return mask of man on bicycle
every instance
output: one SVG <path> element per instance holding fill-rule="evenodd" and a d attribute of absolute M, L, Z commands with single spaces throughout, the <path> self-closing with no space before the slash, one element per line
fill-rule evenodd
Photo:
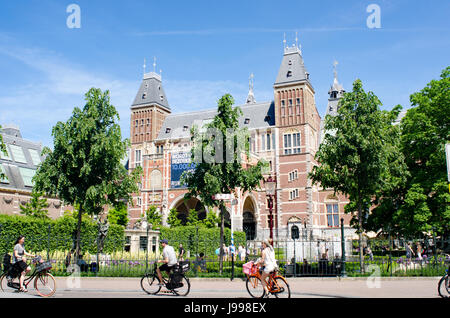
<path fill-rule="evenodd" d="M 168 244 L 168 239 L 164 239 L 160 241 L 160 242 L 163 247 L 163 253 L 162 251 L 163 259 L 164 260 L 158 260 L 158 263 L 164 263 L 163 265 L 158 268 L 157 269 L 157 274 L 160 281 L 159 285 L 164 285 L 161 271 L 166 271 L 169 276 L 170 272 L 173 267 L 177 264 L 177 258 L 173 247 Z"/>

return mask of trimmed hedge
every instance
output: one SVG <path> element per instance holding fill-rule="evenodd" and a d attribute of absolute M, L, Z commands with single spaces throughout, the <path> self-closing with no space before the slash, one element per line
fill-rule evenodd
<path fill-rule="evenodd" d="M 70 216 L 65 216 L 55 220 L 47 219 L 38 219 L 33 217 L 21 216 L 0 215 L 0 253 L 11 252 L 15 241 L 20 234 L 25 236 L 25 244 L 26 250 L 36 252 L 47 251 L 51 252 L 59 250 L 63 250 L 67 251 L 74 247 L 74 241 L 76 237 L 76 232 L 77 220 Z M 82 219 L 81 244 L 82 251 L 93 253 L 97 253 L 97 245 L 98 225 L 92 220 Z M 122 226 L 116 225 L 110 225 L 107 236 L 104 243 L 104 252 L 110 252 L 124 249 L 124 230 Z"/>
<path fill-rule="evenodd" d="M 189 250 L 192 255 L 203 252 L 207 256 L 216 256 L 215 250 L 220 247 L 220 228 L 206 228 L 198 227 L 198 235 L 196 226 L 181 226 L 179 227 L 170 228 L 162 227 L 160 230 L 160 239 L 167 239 L 170 245 L 174 247 L 176 252 L 180 243 L 183 244 L 183 248 L 187 251 Z M 246 245 L 246 239 L 245 232 L 235 231 L 234 234 L 234 244 L 237 251 L 238 244 Z M 231 230 L 228 228 L 224 228 L 224 242 L 228 247 L 231 243 Z"/>

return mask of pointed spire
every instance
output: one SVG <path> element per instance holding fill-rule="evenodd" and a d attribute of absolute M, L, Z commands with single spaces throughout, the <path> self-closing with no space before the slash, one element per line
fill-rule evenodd
<path fill-rule="evenodd" d="M 156 57 L 154 57 L 153 70 L 154 73 L 156 73 Z"/>
<path fill-rule="evenodd" d="M 253 91 L 254 86 L 253 77 L 254 79 L 254 75 L 252 72 L 249 78 L 249 92 L 246 100 L 246 104 L 252 104 L 256 103 L 256 102 Z"/>
<path fill-rule="evenodd" d="M 298 33 L 296 30 L 296 35 L 295 39 L 296 43 L 296 47 L 298 47 Z"/>
<path fill-rule="evenodd" d="M 284 32 L 283 47 L 285 50 L 286 48 L 286 33 Z"/>

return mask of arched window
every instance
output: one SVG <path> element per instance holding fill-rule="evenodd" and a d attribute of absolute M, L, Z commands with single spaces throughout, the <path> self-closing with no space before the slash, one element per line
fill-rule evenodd
<path fill-rule="evenodd" d="M 153 189 L 161 189 L 162 187 L 162 175 L 160 171 L 158 170 L 153 170 L 150 175 L 150 188 Z"/>

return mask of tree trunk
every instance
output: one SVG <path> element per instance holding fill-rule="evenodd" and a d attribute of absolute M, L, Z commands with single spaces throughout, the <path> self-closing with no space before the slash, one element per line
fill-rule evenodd
<path fill-rule="evenodd" d="M 364 273 L 364 268 L 363 249 L 362 243 L 363 239 L 362 220 L 362 206 L 360 202 L 358 204 L 358 212 L 359 232 L 359 261 L 360 265 L 361 273 Z"/>
<path fill-rule="evenodd" d="M 77 229 L 76 240 L 75 263 L 77 263 L 79 258 L 81 245 L 81 232 L 82 218 L 83 210 L 81 206 L 82 205 L 80 205 L 78 213 L 78 218 Z"/>
<path fill-rule="evenodd" d="M 223 272 L 223 258 L 224 252 L 223 248 L 224 240 L 224 218 L 225 212 L 224 210 L 225 208 L 222 201 L 220 208 L 220 215 L 221 219 L 220 234 L 220 239 L 219 258 L 219 272 L 221 276 Z"/>

